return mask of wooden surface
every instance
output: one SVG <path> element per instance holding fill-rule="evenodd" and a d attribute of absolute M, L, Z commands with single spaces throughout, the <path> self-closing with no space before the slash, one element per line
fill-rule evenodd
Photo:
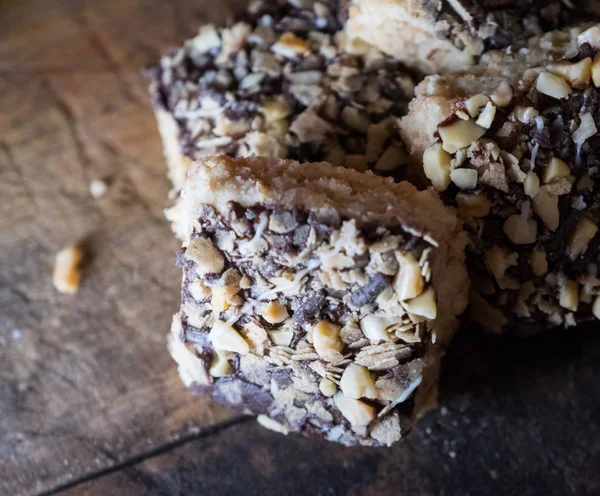
<path fill-rule="evenodd" d="M 392 449 L 348 449 L 318 441 L 278 435 L 258 428 L 253 420 L 241 418 L 207 400 L 187 396 L 164 346 L 171 314 L 177 309 L 179 274 L 173 263 L 176 244 L 162 215 L 169 187 L 153 118 L 139 69 L 155 60 L 164 49 L 191 34 L 203 20 L 222 20 L 240 1 L 211 2 L 204 0 L 0 0 L 0 495 L 40 494 L 56 491 L 68 494 L 244 494 L 378 495 L 407 494 L 600 494 L 600 335 L 598 328 L 558 333 L 536 340 L 493 340 L 465 335 L 455 343 L 446 361 L 440 410 L 427 415 L 416 434 Z M 82 287 L 75 296 L 58 295 L 50 285 L 54 253 L 74 240 L 83 240 L 88 252 Z M 89 194 L 90 180 L 106 177 L 111 184 L 107 196 L 95 201 Z"/>

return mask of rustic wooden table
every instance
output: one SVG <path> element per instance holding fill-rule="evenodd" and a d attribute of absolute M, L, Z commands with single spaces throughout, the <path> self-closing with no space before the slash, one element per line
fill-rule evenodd
<path fill-rule="evenodd" d="M 0 9 L 0 494 L 199 494 L 230 495 L 305 494 L 317 495 L 476 494 L 600 494 L 600 337 L 597 329 L 562 332 L 534 340 L 515 341 L 462 335 L 446 358 L 440 410 L 428 414 L 412 437 L 391 449 L 348 449 L 323 442 L 276 435 L 210 401 L 187 396 L 164 345 L 171 314 L 177 309 L 179 276 L 173 260 L 177 246 L 162 215 L 168 190 L 160 146 L 140 69 L 165 49 L 191 34 L 203 20 L 220 21 L 243 1 L 170 0 L 1 0 Z M 58 295 L 50 285 L 54 253 L 68 242 L 84 239 L 89 251 L 82 287 L 75 296 Z M 107 196 L 95 201 L 89 194 L 89 182 L 99 177 L 111 181 Z"/>

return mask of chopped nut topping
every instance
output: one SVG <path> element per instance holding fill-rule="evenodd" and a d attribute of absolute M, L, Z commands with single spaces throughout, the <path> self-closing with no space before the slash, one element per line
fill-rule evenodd
<path fill-rule="evenodd" d="M 491 245 L 493 246 L 485 250 L 485 259 L 488 266 L 497 281 L 502 280 L 505 276 L 506 271 L 509 267 L 517 265 L 518 254 L 500 246 L 496 245 Z"/>
<path fill-rule="evenodd" d="M 329 397 L 334 396 L 337 392 L 337 387 L 335 383 L 329 379 L 327 378 L 322 378 L 319 384 L 319 389 L 321 392 L 325 397 Z"/>
<path fill-rule="evenodd" d="M 286 58 L 292 59 L 299 55 L 302 55 L 308 52 L 310 48 L 309 42 L 298 37 L 294 33 L 286 32 L 281 35 L 279 39 L 271 48 L 273 52 Z"/>
<path fill-rule="evenodd" d="M 562 61 L 552 64 L 548 67 L 548 71 L 567 80 L 573 88 L 581 90 L 586 88 L 590 85 L 591 73 L 592 59 L 588 57 L 575 63 L 567 61 Z"/>
<path fill-rule="evenodd" d="M 480 126 L 472 120 L 459 120 L 447 126 L 439 127 L 438 130 L 442 143 L 443 149 L 449 153 L 455 153 L 458 149 L 466 147 L 477 140 L 486 133 L 486 128 Z"/>
<path fill-rule="evenodd" d="M 570 175 L 571 171 L 567 163 L 562 160 L 558 158 L 554 157 L 550 161 L 547 166 L 543 169 L 542 174 L 542 183 L 545 184 L 557 178 L 566 177 Z"/>
<path fill-rule="evenodd" d="M 404 149 L 396 145 L 390 145 L 381 156 L 375 165 L 374 170 L 380 172 L 389 172 L 400 166 L 408 163 L 408 156 Z"/>
<path fill-rule="evenodd" d="M 571 88 L 563 78 L 549 72 L 542 72 L 538 77 L 536 84 L 536 88 L 539 92 L 557 99 L 562 99 L 568 97 L 572 92 Z"/>
<path fill-rule="evenodd" d="M 340 337 L 341 327 L 325 320 L 323 320 L 313 327 L 312 333 L 313 345 L 318 355 L 327 360 L 332 356 L 332 352 L 341 352 L 344 345 Z"/>
<path fill-rule="evenodd" d="M 493 105 L 492 102 L 488 102 L 476 122 L 476 124 L 486 129 L 490 128 L 492 124 L 495 117 L 496 111 L 496 106 Z"/>
<path fill-rule="evenodd" d="M 516 106 L 512 112 L 516 119 L 525 124 L 540 114 L 535 108 L 531 107 Z"/>
<path fill-rule="evenodd" d="M 230 351 L 244 355 L 249 352 L 249 345 L 244 339 L 232 326 L 221 320 L 216 320 L 213 325 L 211 330 L 208 336 L 213 346 L 217 350 Z"/>
<path fill-rule="evenodd" d="M 226 376 L 232 374 L 233 370 L 229 362 L 225 357 L 218 353 L 214 357 L 209 370 L 210 375 L 217 378 Z"/>
<path fill-rule="evenodd" d="M 575 131 L 572 136 L 574 142 L 579 145 L 583 144 L 587 139 L 594 135 L 598 132 L 592 115 L 588 112 L 581 116 L 581 122 L 579 127 Z"/>
<path fill-rule="evenodd" d="M 540 182 L 539 178 L 535 172 L 529 171 L 525 179 L 524 184 L 524 190 L 525 194 L 532 198 L 534 198 L 538 194 L 540 186 Z"/>
<path fill-rule="evenodd" d="M 263 102 L 262 107 L 262 113 L 264 117 L 267 124 L 279 121 L 284 119 L 290 115 L 292 111 L 285 101 L 272 99 L 268 99 Z"/>
<path fill-rule="evenodd" d="M 569 256 L 573 260 L 586 251 L 590 241 L 593 239 L 598 231 L 598 226 L 591 219 L 584 217 L 577 226 L 569 241 L 567 251 Z"/>
<path fill-rule="evenodd" d="M 360 328 L 365 337 L 374 342 L 387 341 L 391 338 L 388 333 L 388 328 L 390 325 L 389 319 L 371 314 L 369 314 L 360 321 Z"/>
<path fill-rule="evenodd" d="M 437 314 L 436 295 L 433 287 L 429 287 L 425 292 L 413 299 L 405 302 L 404 303 L 406 310 L 415 315 L 421 316 L 431 320 L 435 319 Z"/>
<path fill-rule="evenodd" d="M 286 435 L 289 433 L 289 429 L 284 425 L 274 420 L 266 415 L 262 414 L 257 416 L 257 422 L 265 428 L 281 434 Z"/>
<path fill-rule="evenodd" d="M 450 174 L 450 179 L 458 188 L 463 189 L 474 189 L 477 185 L 477 181 L 478 175 L 476 170 L 470 169 L 466 169 L 462 168 L 453 170 Z"/>
<path fill-rule="evenodd" d="M 56 256 L 53 277 L 53 284 L 56 290 L 62 293 L 73 294 L 78 290 L 81 276 L 79 266 L 83 256 L 82 250 L 78 246 L 72 245 L 64 248 L 58 252 Z"/>
<path fill-rule="evenodd" d="M 456 201 L 461 211 L 465 214 L 474 217 L 483 217 L 489 214 L 492 205 L 490 200 L 484 194 L 474 194 L 458 193 L 456 196 Z"/>
<path fill-rule="evenodd" d="M 535 249 L 532 253 L 530 261 L 531 265 L 533 271 L 536 276 L 542 276 L 548 272 L 548 265 L 547 261 L 546 252 Z"/>
<path fill-rule="evenodd" d="M 289 316 L 288 310 L 285 306 L 280 303 L 276 301 L 270 301 L 265 307 L 262 315 L 265 320 L 270 323 L 275 324 L 280 323 L 286 320 Z"/>
<path fill-rule="evenodd" d="M 208 52 L 214 48 L 217 48 L 221 46 L 221 40 L 215 27 L 213 24 L 206 24 L 208 25 L 201 26 L 199 30 L 198 35 L 192 39 L 192 43 L 197 52 L 202 53 Z"/>
<path fill-rule="evenodd" d="M 371 406 L 361 401 L 345 396 L 342 392 L 338 392 L 334 397 L 334 402 L 336 406 L 342 414 L 350 423 L 354 427 L 366 427 L 376 418 L 376 410 Z"/>
<path fill-rule="evenodd" d="M 423 156 L 423 162 L 424 172 L 426 176 L 431 182 L 434 188 L 438 191 L 445 191 L 451 183 L 450 174 L 450 167 L 452 158 L 450 154 L 443 149 L 441 145 L 436 143 L 426 149 Z"/>
<path fill-rule="evenodd" d="M 491 100 L 499 107 L 505 107 L 509 105 L 512 100 L 513 94 L 513 90 L 511 86 L 507 81 L 503 81 L 490 96 Z"/>
<path fill-rule="evenodd" d="M 558 196 L 549 194 L 548 185 L 540 186 L 539 192 L 532 201 L 535 214 L 539 216 L 545 226 L 551 231 L 555 231 L 559 224 L 559 217 L 560 217 L 558 205 Z"/>
<path fill-rule="evenodd" d="M 412 254 L 403 254 L 399 251 L 395 251 L 395 255 L 397 260 L 400 265 L 400 269 L 394 280 L 394 289 L 399 300 L 401 301 L 411 299 L 421 294 L 424 288 L 424 282 L 420 266 Z"/>
<path fill-rule="evenodd" d="M 600 296 L 598 296 L 594 301 L 593 305 L 592 306 L 592 312 L 595 317 L 600 320 Z"/>
<path fill-rule="evenodd" d="M 293 331 L 289 330 L 274 330 L 270 331 L 266 331 L 272 343 L 279 346 L 289 346 L 293 338 Z"/>
<path fill-rule="evenodd" d="M 347 366 L 342 375 L 340 382 L 340 388 L 345 396 L 356 399 L 365 398 L 376 399 L 378 396 L 378 392 L 372 377 L 369 371 L 366 367 L 352 363 Z"/>
<path fill-rule="evenodd" d="M 535 220 L 522 214 L 515 214 L 508 217 L 503 226 L 504 232 L 513 244 L 528 244 L 535 243 L 537 235 L 537 224 Z"/>
<path fill-rule="evenodd" d="M 476 118 L 478 116 L 480 108 L 485 107 L 489 103 L 490 99 L 485 95 L 482 94 L 478 94 L 471 97 L 464 102 L 467 111 L 472 118 Z"/>
<path fill-rule="evenodd" d="M 593 63 L 591 69 L 591 75 L 593 83 L 595 87 L 600 87 L 600 52 L 594 56 Z"/>
<path fill-rule="evenodd" d="M 579 288 L 577 282 L 571 280 L 567 280 L 564 285 L 560 289 L 559 302 L 560 306 L 569 310 L 576 312 L 578 308 L 579 300 Z"/>
<path fill-rule="evenodd" d="M 220 252 L 214 247 L 210 240 L 203 238 L 197 238 L 186 248 L 185 257 L 197 264 L 197 271 L 200 276 L 208 273 L 220 273 L 224 267 L 224 259 Z"/>

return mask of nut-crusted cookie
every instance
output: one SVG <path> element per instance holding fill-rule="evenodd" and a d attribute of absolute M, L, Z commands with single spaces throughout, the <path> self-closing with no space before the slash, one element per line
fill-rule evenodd
<path fill-rule="evenodd" d="M 246 412 L 263 415 L 261 423 L 279 431 L 318 435 L 345 444 L 390 445 L 406 433 L 417 416 L 430 406 L 435 393 L 440 356 L 457 327 L 457 317 L 466 306 L 468 286 L 463 257 L 466 237 L 452 209 L 445 207 L 433 191 L 418 192 L 412 185 L 323 163 L 305 163 L 269 158 L 235 158 L 221 156 L 193 162 L 182 195 L 182 224 L 186 238 L 178 259 L 183 268 L 182 305 L 173 322 L 169 346 L 186 386 L 211 393 L 217 400 Z"/>
<path fill-rule="evenodd" d="M 396 118 L 405 114 L 414 89 L 411 73 L 400 63 L 358 40 L 349 42 L 336 16 L 338 2 L 331 0 L 320 2 L 263 1 L 252 2 L 244 15 L 227 27 L 202 26 L 197 36 L 161 59 L 159 66 L 148 71 L 156 115 L 175 192 L 180 190 L 191 160 L 212 155 L 248 156 L 253 155 L 294 159 L 302 162 L 325 161 L 362 171 L 370 169 L 384 175 L 400 176 L 409 157 L 395 129 Z"/>
<path fill-rule="evenodd" d="M 525 334 L 556 326 L 571 326 L 600 316 L 600 282 L 598 270 L 600 238 L 597 225 L 600 212 L 600 133 L 600 25 L 578 34 L 578 52 L 540 67 L 528 67 L 519 78 L 486 77 L 470 78 L 459 76 L 431 77 L 420 85 L 408 115 L 401 122 L 402 132 L 415 159 L 422 162 L 425 173 L 446 203 L 457 206 L 464 218 L 471 239 L 467 259 L 473 284 L 472 316 L 490 329 L 499 332 L 504 329 Z"/>
<path fill-rule="evenodd" d="M 505 48 L 510 45 L 523 46 L 527 39 L 553 29 L 578 23 L 600 20 L 600 2 L 585 0 L 419 0 L 355 0 L 349 10 L 350 16 L 347 26 L 349 34 L 363 39 L 411 66 L 429 74 L 451 71 L 466 70 L 477 61 L 479 56 L 488 50 Z"/>

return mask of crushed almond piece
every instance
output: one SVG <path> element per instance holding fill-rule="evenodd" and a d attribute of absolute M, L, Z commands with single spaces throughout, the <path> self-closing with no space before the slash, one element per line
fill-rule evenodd
<path fill-rule="evenodd" d="M 340 380 L 340 388 L 345 396 L 355 399 L 365 398 L 376 399 L 378 395 L 377 389 L 369 371 L 366 367 L 352 363 L 351 362 L 345 369 Z"/>
<path fill-rule="evenodd" d="M 543 72 L 537 77 L 536 88 L 539 92 L 557 99 L 562 99 L 568 97 L 572 92 L 572 90 L 568 83 L 561 77 L 549 72 Z"/>
<path fill-rule="evenodd" d="M 458 120 L 451 124 L 446 126 L 439 127 L 438 130 L 442 143 L 443 149 L 449 153 L 455 153 L 458 149 L 466 147 L 477 140 L 486 133 L 486 128 L 479 126 L 474 120 Z"/>
<path fill-rule="evenodd" d="M 445 191 L 451 183 L 450 174 L 450 167 L 452 158 L 450 154 L 442 148 L 442 144 L 436 143 L 426 149 L 423 156 L 423 162 L 424 172 L 426 176 L 431 182 L 434 188 L 438 191 Z"/>
<path fill-rule="evenodd" d="M 584 217 L 578 224 L 569 241 L 567 252 L 570 258 L 573 260 L 586 251 L 590 241 L 593 239 L 598 231 L 598 226 L 591 219 Z"/>
<path fill-rule="evenodd" d="M 559 302 L 560 306 L 574 312 L 576 312 L 578 308 L 579 300 L 579 287 L 577 282 L 572 280 L 567 280 L 564 285 L 560 289 L 559 298 Z"/>

